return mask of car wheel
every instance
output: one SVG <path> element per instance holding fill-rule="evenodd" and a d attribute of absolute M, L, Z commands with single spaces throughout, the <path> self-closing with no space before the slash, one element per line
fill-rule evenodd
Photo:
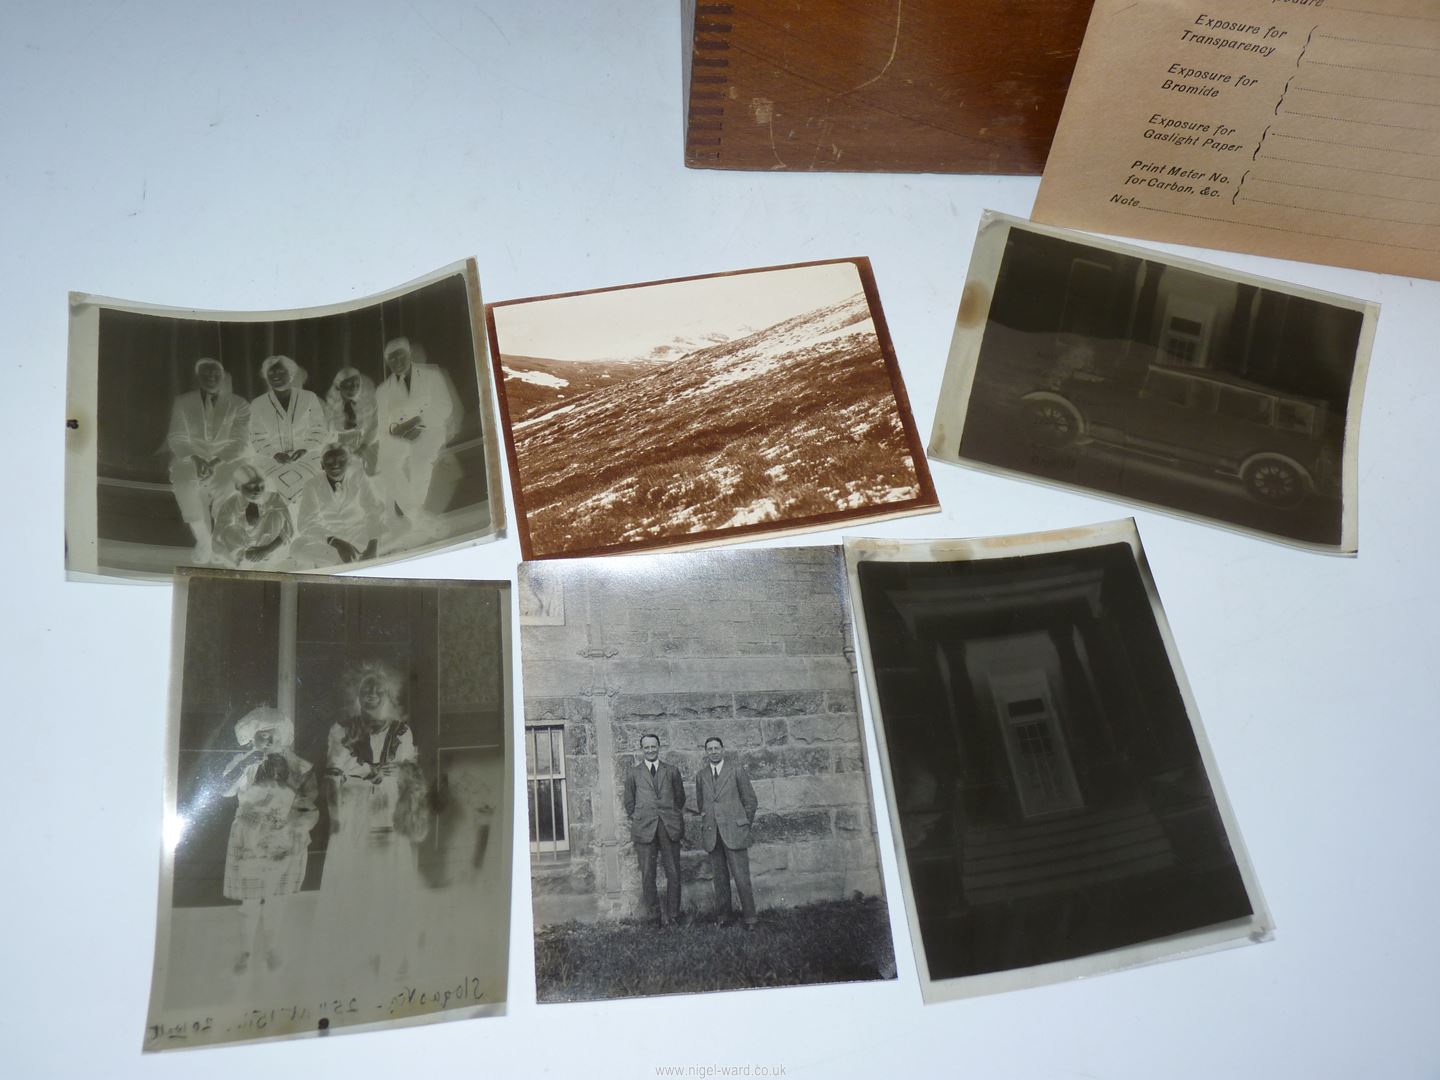
<path fill-rule="evenodd" d="M 1071 445 L 1080 438 L 1082 423 L 1077 411 L 1065 402 L 1047 399 L 1025 401 L 1023 415 L 1029 440 L 1034 444 L 1053 447 Z"/>
<path fill-rule="evenodd" d="M 1306 480 L 1298 466 L 1282 458 L 1274 457 L 1263 457 L 1246 466 L 1242 478 L 1247 492 L 1259 502 L 1277 506 L 1293 506 L 1302 500 L 1306 492 Z"/>

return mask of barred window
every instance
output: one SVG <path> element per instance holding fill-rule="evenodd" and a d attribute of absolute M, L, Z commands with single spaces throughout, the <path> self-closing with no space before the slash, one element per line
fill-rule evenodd
<path fill-rule="evenodd" d="M 556 853 L 569 851 L 566 793 L 564 725 L 526 725 L 527 795 L 530 851 L 537 853 Z"/>
<path fill-rule="evenodd" d="M 1177 315 L 1170 318 L 1164 335 L 1162 350 L 1167 356 L 1170 362 L 1183 366 L 1198 367 L 1203 366 L 1202 350 L 1205 338 L 1205 328 L 1202 323 L 1192 319 L 1188 319 Z"/>

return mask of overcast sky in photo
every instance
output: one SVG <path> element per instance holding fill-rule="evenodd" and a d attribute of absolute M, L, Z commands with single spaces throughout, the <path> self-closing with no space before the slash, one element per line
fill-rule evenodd
<path fill-rule="evenodd" d="M 499 306 L 492 308 L 501 354 L 575 361 L 637 359 L 674 340 L 718 333 L 730 337 L 759 330 L 849 297 L 864 289 L 856 265 L 847 262 L 789 269 L 758 271 L 655 285 L 622 288 L 553 299 Z"/>

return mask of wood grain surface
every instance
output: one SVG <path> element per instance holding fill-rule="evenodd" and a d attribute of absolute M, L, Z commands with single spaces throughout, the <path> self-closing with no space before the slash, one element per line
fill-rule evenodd
<path fill-rule="evenodd" d="M 886 171 L 1033 174 L 1041 173 L 1094 0 L 732 0 L 695 4 L 689 74 L 685 161 L 689 167 L 763 170 Z"/>

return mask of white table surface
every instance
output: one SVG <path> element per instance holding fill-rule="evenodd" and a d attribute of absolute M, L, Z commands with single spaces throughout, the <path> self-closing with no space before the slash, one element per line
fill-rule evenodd
<path fill-rule="evenodd" d="M 676 5 L 649 0 L 423 0 L 322 4 L 11 2 L 0 8 L 0 244 L 6 391 L 0 398 L 0 437 L 7 473 L 5 666 L 16 697 L 6 712 L 4 935 L 0 1051 L 14 1077 L 476 1076 L 653 1077 L 663 1065 L 784 1066 L 786 1078 L 962 1075 L 980 1077 L 1440 1076 L 1437 765 L 1440 761 L 1440 666 L 1433 623 L 1440 585 L 1432 539 L 1440 528 L 1440 283 L 1187 249 L 1222 265 L 1381 302 L 1363 418 L 1359 558 L 1324 557 L 1143 511 L 1134 512 L 1233 806 L 1279 929 L 1274 942 L 1064 985 L 922 1007 L 884 813 L 881 840 L 901 970 L 895 982 L 537 1008 L 522 815 L 518 815 L 509 1016 L 376 1033 L 146 1057 L 139 1054 L 152 960 L 169 642 L 170 588 L 65 583 L 62 571 L 62 437 L 68 289 L 201 308 L 265 309 L 326 303 L 387 288 L 468 254 L 478 257 L 486 299 L 495 300 L 759 265 L 868 254 L 922 435 L 927 436 L 977 219 L 984 207 L 1027 215 L 1036 179 L 686 171 L 681 164 L 680 26 Z M 1043 529 L 1126 516 L 1125 505 L 932 463 L 944 513 L 854 530 L 882 536 L 963 536 Z M 512 538 L 376 571 L 403 576 L 512 578 L 519 555 Z"/>

